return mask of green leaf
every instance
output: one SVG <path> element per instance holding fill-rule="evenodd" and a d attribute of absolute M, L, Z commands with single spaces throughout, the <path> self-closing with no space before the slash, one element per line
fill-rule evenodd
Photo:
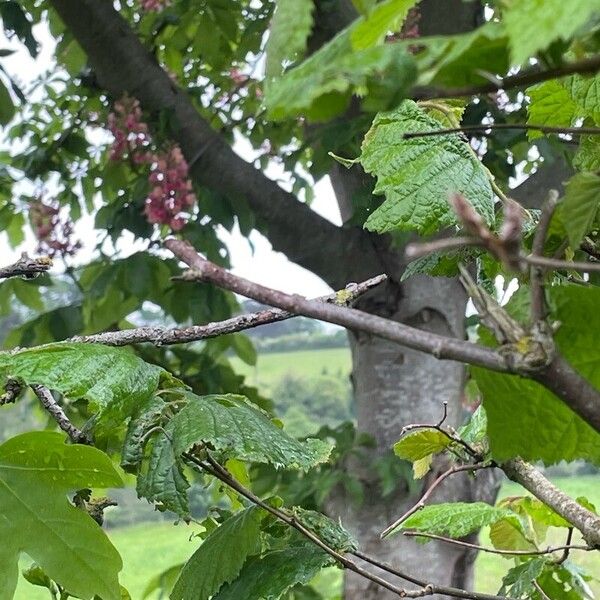
<path fill-rule="evenodd" d="M 575 175 L 568 181 L 565 187 L 565 193 L 561 208 L 563 220 L 569 239 L 572 248 L 577 249 L 583 238 L 592 228 L 597 217 L 600 206 L 600 176 L 590 172 L 583 172 Z"/>
<path fill-rule="evenodd" d="M 581 75 L 575 75 L 564 80 L 564 84 L 570 92 L 570 95 L 578 106 L 579 116 L 592 118 L 597 124 L 600 123 L 600 76 L 596 75 L 585 76 Z"/>
<path fill-rule="evenodd" d="M 400 458 L 414 462 L 432 454 L 440 452 L 447 448 L 451 443 L 450 439 L 440 431 L 435 429 L 424 428 L 406 434 L 393 446 L 394 452 Z"/>
<path fill-rule="evenodd" d="M 322 540 L 335 550 L 342 553 L 356 550 L 358 546 L 357 542 L 351 534 L 338 523 L 335 522 L 321 513 L 311 510 L 307 510 L 296 506 L 291 509 L 292 514 L 300 523 L 313 532 Z"/>
<path fill-rule="evenodd" d="M 183 563 L 174 565 L 166 569 L 152 578 L 145 587 L 142 596 L 142 600 L 144 600 L 150 596 L 155 592 L 159 592 L 159 598 L 168 597 L 169 596 L 184 565 Z"/>
<path fill-rule="evenodd" d="M 144 362 L 128 350 L 93 344 L 56 343 L 37 348 L 27 349 L 14 353 L 0 353 L 0 374 L 4 377 L 22 380 L 28 384 L 40 384 L 57 391 L 72 399 L 85 398 L 91 403 L 92 410 L 98 411 L 98 416 L 104 426 L 117 423 L 129 415 L 138 404 L 153 394 L 158 387 L 161 376 L 168 376 L 161 368 Z"/>
<path fill-rule="evenodd" d="M 255 506 L 234 515 L 228 519 L 208 536 L 185 564 L 170 596 L 171 600 L 207 600 L 225 584 L 234 580 L 239 574 L 248 557 L 259 553 L 261 549 L 260 530 L 264 512 Z"/>
<path fill-rule="evenodd" d="M 266 78 L 277 77 L 281 73 L 283 61 L 294 61 L 306 49 L 306 43 L 311 31 L 313 22 L 312 13 L 314 9 L 313 0 L 277 0 L 266 49 Z"/>
<path fill-rule="evenodd" d="M 487 430 L 487 416 L 483 405 L 480 405 L 471 416 L 467 424 L 460 429 L 458 433 L 460 438 L 469 444 L 476 444 L 482 442 L 485 438 Z"/>
<path fill-rule="evenodd" d="M 222 588 L 220 592 L 214 596 L 213 600 L 269 600 L 277 600 L 294 585 L 307 583 L 323 568 L 332 564 L 333 560 L 324 552 L 312 544 L 307 543 L 269 552 L 261 557 L 252 558 L 247 562 L 236 580 Z"/>
<path fill-rule="evenodd" d="M 75 489 L 91 487 L 114 487 L 122 485 L 122 481 L 108 457 L 97 449 L 86 446 L 65 444 L 64 435 L 52 432 L 31 432 L 14 437 L 0 446 L 0 503 L 3 517 L 0 521 L 0 534 L 2 541 L 0 568 L 0 600 L 11 600 L 17 581 L 19 555 L 26 552 L 49 577 L 80 598 L 89 599 L 96 594 L 106 600 L 120 600 L 118 574 L 122 566 L 120 556 L 97 523 L 81 509 L 76 508 L 67 501 L 66 493 Z"/>
<path fill-rule="evenodd" d="M 380 233 L 396 230 L 414 230 L 425 235 L 457 223 L 456 217 L 449 205 L 448 198 L 451 193 L 462 193 L 489 225 L 494 221 L 493 194 L 486 170 L 467 145 L 456 134 L 419 138 L 403 139 L 403 133 L 429 131 L 442 128 L 437 120 L 429 116 L 414 101 L 406 100 L 394 111 L 377 115 L 370 130 L 364 139 L 360 161 L 365 170 L 377 178 L 374 194 L 385 194 L 386 201 L 369 216 L 365 224 L 366 229 Z"/>
<path fill-rule="evenodd" d="M 483 526 L 490 525 L 502 519 L 510 519 L 516 522 L 518 527 L 518 516 L 506 509 L 498 508 L 482 502 L 468 503 L 456 502 L 426 506 L 409 517 L 393 531 L 406 530 L 411 530 L 446 536 L 454 538 L 460 538 L 478 530 Z"/>
<path fill-rule="evenodd" d="M 331 445 L 318 439 L 308 439 L 301 442 L 288 435 L 269 419 L 268 415 L 253 405 L 245 397 L 231 394 L 198 396 L 190 392 L 182 392 L 181 396 L 188 402 L 151 441 L 151 451 L 146 471 L 138 480 L 138 493 L 148 499 L 161 502 L 163 506 L 181 515 L 187 515 L 188 507 L 185 492 L 189 486 L 182 472 L 181 456 L 197 444 L 210 444 L 215 450 L 223 452 L 226 457 L 250 462 L 267 463 L 280 467 L 307 470 L 318 463 L 326 461 L 331 451 Z"/>
<path fill-rule="evenodd" d="M 542 557 L 537 557 L 522 563 L 510 569 L 504 577 L 502 581 L 502 585 L 498 593 L 499 595 L 508 596 L 512 598 L 531 598 L 536 592 L 534 584 L 536 580 L 544 571 L 546 564 L 546 559 Z"/>
<path fill-rule="evenodd" d="M 545 464 L 582 459 L 600 465 L 600 435 L 553 394 L 537 383 L 515 376 L 495 373 L 477 368 L 471 368 L 482 395 L 488 419 L 488 433 L 492 455 L 499 463 L 518 455 L 529 461 L 542 460 Z M 565 285 L 550 288 L 547 293 L 553 309 L 549 318 L 562 322 L 555 339 L 561 352 L 574 368 L 594 386 L 600 389 L 600 355 L 595 333 L 600 327 L 600 314 L 597 308 L 600 304 L 600 288 Z"/>
<path fill-rule="evenodd" d="M 580 171 L 600 171 L 600 136 L 594 135 L 588 135 L 584 136 L 580 136 L 580 142 L 578 150 L 573 159 L 573 166 Z"/>
<path fill-rule="evenodd" d="M 579 114 L 579 109 L 563 82 L 556 80 L 550 80 L 528 88 L 526 92 L 531 100 L 527 108 L 528 116 L 527 123 L 536 125 L 559 126 L 569 127 L 573 125 Z M 531 132 L 530 138 L 539 137 L 544 135 L 540 132 Z"/>
<path fill-rule="evenodd" d="M 0 79 L 0 125 L 5 125 L 9 123 L 13 117 L 15 113 L 15 108 L 10 94 L 4 83 Z"/>
<path fill-rule="evenodd" d="M 352 48 L 355 50 L 361 50 L 373 46 L 382 41 L 386 34 L 399 30 L 409 11 L 417 2 L 417 0 L 385 0 L 374 6 L 365 19 L 360 19 L 353 29 L 351 36 Z"/>
<path fill-rule="evenodd" d="M 489 538 L 495 548 L 500 550 L 523 551 L 536 551 L 537 547 L 531 540 L 526 537 L 523 527 L 518 526 L 514 519 L 502 519 L 490 525 Z"/>
<path fill-rule="evenodd" d="M 408 54 L 389 44 L 353 51 L 351 43 L 352 26 L 341 32 L 301 64 L 284 75 L 266 85 L 264 102 L 270 118 L 276 120 L 303 115 L 313 121 L 327 120 L 343 112 L 348 105 L 353 94 L 365 96 L 368 104 L 362 103 L 365 110 L 373 111 L 389 109 L 400 101 L 415 77 L 414 59 Z"/>
<path fill-rule="evenodd" d="M 503 20 L 509 37 L 513 64 L 522 65 L 539 51 L 546 49 L 555 39 L 569 40 L 578 29 L 592 18 L 593 14 L 600 9 L 600 0 L 571 0 L 567 2 L 560 0 L 518 0 L 510 3 L 503 15 Z"/>

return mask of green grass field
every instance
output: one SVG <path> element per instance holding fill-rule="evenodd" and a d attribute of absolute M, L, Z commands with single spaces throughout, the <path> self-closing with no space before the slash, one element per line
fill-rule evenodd
<path fill-rule="evenodd" d="M 287 374 L 293 374 L 297 376 L 312 376 L 320 374 L 339 375 L 346 378 L 350 373 L 351 365 L 350 351 L 346 348 L 332 348 L 326 349 L 270 353 L 259 355 L 256 366 L 249 366 L 236 357 L 231 360 L 233 367 L 240 373 L 246 375 L 248 384 L 259 387 L 270 387 Z"/>

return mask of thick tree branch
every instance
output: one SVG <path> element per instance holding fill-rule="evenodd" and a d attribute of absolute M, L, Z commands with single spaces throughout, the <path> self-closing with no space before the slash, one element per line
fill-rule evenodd
<path fill-rule="evenodd" d="M 506 77 L 479 85 L 454 88 L 438 88 L 430 86 L 418 86 L 412 89 L 412 97 L 419 100 L 441 98 L 449 98 L 478 95 L 522 87 L 574 74 L 594 74 L 600 70 L 600 55 L 591 57 L 550 69 L 541 69 L 537 66 Z"/>
<path fill-rule="evenodd" d="M 65 341 L 81 343 L 94 343 L 112 346 L 122 346 L 147 342 L 159 346 L 185 343 L 197 341 L 237 332 L 267 324 L 277 322 L 296 317 L 297 314 L 275 308 L 241 315 L 223 321 L 181 328 L 141 327 L 118 331 L 113 331 L 83 336 L 75 336 Z M 317 298 L 313 301 L 336 304 L 340 306 L 347 306 L 367 291 L 379 285 L 387 279 L 386 275 L 381 275 L 357 284 L 355 283 L 348 284 L 345 289 L 330 295 Z"/>
<path fill-rule="evenodd" d="M 171 135 L 180 145 L 191 167 L 193 178 L 197 183 L 231 197 L 243 196 L 266 229 L 266 234 L 275 250 L 283 252 L 291 260 L 317 274 L 335 288 L 342 287 L 347 278 L 365 279 L 381 271 L 368 234 L 357 228 L 343 230 L 324 219 L 234 153 L 227 141 L 202 118 L 185 92 L 177 87 L 139 40 L 124 19 L 114 10 L 112 3 L 101 0 L 50 0 L 52 5 L 85 51 L 101 85 L 117 98 L 126 92 L 140 100 L 144 109 L 151 111 L 170 111 L 175 124 Z"/>
<path fill-rule="evenodd" d="M 0 268 L 0 279 L 3 279 L 20 276 L 26 278 L 33 278 L 48 271 L 53 264 L 51 259 L 47 256 L 35 258 L 31 258 L 25 253 L 23 253 L 20 259 L 14 263 L 6 267 Z"/>
<path fill-rule="evenodd" d="M 186 277 L 192 280 L 207 281 L 226 289 L 267 304 L 300 314 L 340 325 L 352 330 L 362 331 L 432 355 L 439 359 L 454 360 L 502 372 L 510 372 L 511 366 L 501 354 L 491 349 L 466 341 L 435 334 L 354 309 L 314 302 L 297 295 L 291 295 L 259 285 L 234 275 L 203 258 L 185 241 L 170 239 L 164 245 L 192 269 Z M 597 431 L 600 432 L 600 392 L 570 366 L 565 359 L 558 354 L 548 366 L 534 372 L 525 374 L 551 391 Z"/>

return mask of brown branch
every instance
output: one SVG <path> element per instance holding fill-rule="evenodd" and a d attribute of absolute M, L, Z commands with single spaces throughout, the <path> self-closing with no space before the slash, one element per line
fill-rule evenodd
<path fill-rule="evenodd" d="M 533 240 L 531 257 L 538 258 L 543 256 L 544 246 L 551 221 L 558 202 L 558 192 L 550 189 L 547 199 L 543 205 Z M 544 271 L 536 265 L 532 264 L 530 270 L 530 282 L 531 304 L 530 314 L 532 324 L 542 320 L 546 317 L 546 309 L 544 289 Z"/>
<path fill-rule="evenodd" d="M 424 508 L 426 502 L 441 483 L 447 478 L 459 472 L 474 471 L 493 467 L 488 463 L 480 463 L 455 466 L 448 469 L 439 476 L 426 491 L 421 497 L 419 501 L 415 504 L 400 517 L 380 533 L 380 537 L 385 538 L 412 515 Z"/>
<path fill-rule="evenodd" d="M 531 465 L 519 458 L 506 461 L 501 467 L 508 477 L 518 483 L 530 492 L 537 498 L 552 509 L 579 530 L 589 546 L 595 549 L 600 549 L 600 517 L 582 506 L 549 481 Z"/>
<path fill-rule="evenodd" d="M 184 241 L 169 238 L 164 245 L 193 269 L 185 275 L 189 280 L 206 281 L 255 300 L 293 312 L 343 326 L 347 328 L 373 334 L 398 343 L 407 347 L 426 352 L 440 359 L 455 360 L 474 364 L 505 373 L 509 368 L 502 356 L 492 350 L 466 341 L 435 334 L 354 309 L 311 301 L 297 295 L 291 295 L 265 287 L 234 275 L 200 256 L 191 245 Z"/>
<path fill-rule="evenodd" d="M 548 270 L 571 270 L 585 272 L 600 272 L 600 262 L 582 262 L 561 260 L 547 257 L 529 255 L 522 257 L 528 264 L 544 268 Z"/>
<path fill-rule="evenodd" d="M 571 550 L 594 551 L 595 549 L 588 546 L 580 545 L 570 545 L 570 543 L 561 546 L 549 547 L 543 550 L 502 550 L 483 546 L 476 544 L 439 535 L 422 532 L 407 531 L 402 534 L 407 537 L 418 537 L 431 539 L 483 552 L 501 555 L 512 556 L 537 556 L 555 553 L 561 551 L 568 553 Z"/>
<path fill-rule="evenodd" d="M 158 346 L 186 343 L 202 340 L 233 333 L 263 325 L 297 317 L 297 314 L 275 308 L 271 308 L 253 313 L 240 315 L 223 321 L 181 328 L 142 327 L 119 331 L 113 331 L 83 336 L 75 336 L 65 341 L 81 343 L 94 343 L 112 346 L 121 346 L 148 342 Z M 345 306 L 349 305 L 360 296 L 388 279 L 384 274 L 362 282 L 348 284 L 345 289 L 332 294 L 314 299 L 315 302 L 330 303 L 340 306 Z"/>
<path fill-rule="evenodd" d="M 481 131 L 483 133 L 489 130 L 532 130 L 544 133 L 571 134 L 576 135 L 596 135 L 600 134 L 600 128 L 596 127 L 562 127 L 520 123 L 516 124 L 506 123 L 490 123 L 488 124 L 466 125 L 457 127 L 440 129 L 430 131 L 410 132 L 403 134 L 403 139 L 410 139 L 443 135 L 449 134 L 473 132 Z"/>
<path fill-rule="evenodd" d="M 436 252 L 441 252 L 450 251 L 463 248 L 469 246 L 483 246 L 482 241 L 475 237 L 470 237 L 464 236 L 462 237 L 444 238 L 430 242 L 416 243 L 411 243 L 406 246 L 405 251 L 405 256 L 407 260 L 412 260 Z"/>
<path fill-rule="evenodd" d="M 500 90 L 507 90 L 531 85 L 549 80 L 563 77 L 573 74 L 594 74 L 600 70 L 600 54 L 592 57 L 573 62 L 554 68 L 542 70 L 538 67 L 523 70 L 515 75 L 511 75 L 479 85 L 454 88 L 440 88 L 429 86 L 417 86 L 413 88 L 411 95 L 413 99 L 422 100 L 440 98 L 449 98 L 478 95 L 496 92 Z"/>
<path fill-rule="evenodd" d="M 479 593 L 451 587 L 437 585 L 417 579 L 356 550 L 347 552 L 393 575 L 417 585 L 422 589 L 408 590 L 396 586 L 376 575 L 364 569 L 353 561 L 345 554 L 340 553 L 330 546 L 304 525 L 295 517 L 280 509 L 266 503 L 238 481 L 223 467 L 208 454 L 207 458 L 208 464 L 190 453 L 184 453 L 184 459 L 188 462 L 215 477 L 242 496 L 271 514 L 279 520 L 296 530 L 329 555 L 344 567 L 381 586 L 402 598 L 417 598 L 437 594 L 470 600 L 512 600 L 506 597 Z"/>
<path fill-rule="evenodd" d="M 65 432 L 74 443 L 92 444 L 88 436 L 72 424 L 60 405 L 57 403 L 49 389 L 44 386 L 37 384 L 32 384 L 31 387 L 39 399 L 44 408 L 56 422 L 60 428 Z"/>
<path fill-rule="evenodd" d="M 169 238 L 164 245 L 192 269 L 185 276 L 191 280 L 210 282 L 218 286 L 279 308 L 343 326 L 350 329 L 375 335 L 413 349 L 427 353 L 439 359 L 453 360 L 487 368 L 499 372 L 511 372 L 510 361 L 494 350 L 466 341 L 439 335 L 354 309 L 310 301 L 300 296 L 286 294 L 236 276 L 201 257 L 188 242 Z M 600 392 L 571 367 L 561 356 L 556 356 L 548 367 L 542 367 L 537 371 L 529 370 L 523 374 L 539 382 L 551 391 L 597 431 L 600 432 Z"/>
<path fill-rule="evenodd" d="M 51 259 L 47 256 L 35 258 L 31 258 L 25 253 L 23 253 L 18 261 L 6 267 L 0 268 L 0 279 L 4 279 L 19 276 L 30 279 L 34 278 L 40 274 L 48 271 L 53 264 Z"/>

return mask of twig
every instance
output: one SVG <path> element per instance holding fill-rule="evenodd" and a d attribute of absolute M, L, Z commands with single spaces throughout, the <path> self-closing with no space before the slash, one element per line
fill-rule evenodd
<path fill-rule="evenodd" d="M 407 531 L 402 534 L 407 537 L 421 537 L 440 541 L 488 553 L 511 556 L 536 556 L 550 554 L 560 551 L 563 551 L 567 553 L 571 550 L 594 551 L 595 549 L 588 546 L 580 545 L 570 545 L 570 541 L 565 545 L 553 547 L 549 547 L 543 550 L 502 550 L 483 546 L 476 544 L 439 535 L 422 532 Z"/>
<path fill-rule="evenodd" d="M 529 264 L 547 269 L 562 270 L 571 270 L 585 272 L 600 272 L 600 262 L 583 262 L 559 260 L 553 258 L 529 255 L 522 258 Z"/>
<path fill-rule="evenodd" d="M 25 253 L 23 253 L 20 259 L 11 265 L 0 269 L 0 279 L 4 279 L 19 276 L 31 279 L 49 270 L 53 263 L 51 259 L 47 256 L 36 258 L 31 258 Z"/>
<path fill-rule="evenodd" d="M 469 471 L 474 471 L 492 467 L 490 463 L 473 464 L 454 466 L 442 473 L 432 484 L 421 497 L 419 501 L 408 510 L 399 518 L 381 532 L 380 537 L 383 538 L 388 535 L 412 515 L 425 507 L 425 503 L 441 483 L 450 476 L 460 472 Z"/>
<path fill-rule="evenodd" d="M 208 281 L 218 286 L 285 310 L 344 326 L 350 329 L 367 332 L 401 344 L 407 347 L 426 352 L 440 359 L 456 360 L 483 366 L 495 371 L 506 372 L 510 369 L 503 357 L 493 350 L 469 342 L 432 333 L 354 309 L 311 301 L 297 295 L 291 295 L 265 287 L 232 274 L 199 255 L 189 243 L 180 240 L 170 239 L 165 242 L 166 247 L 193 269 L 186 274 L 187 279 L 199 281 Z"/>
<path fill-rule="evenodd" d="M 429 131 L 413 132 L 409 132 L 402 135 L 403 139 L 410 139 L 474 131 L 499 130 L 513 129 L 522 130 L 534 130 L 546 133 L 571 134 L 580 135 L 596 135 L 600 134 L 600 128 L 596 127 L 561 127 L 531 124 L 490 123 L 488 124 L 464 125 L 459 127 L 446 128 Z"/>
<path fill-rule="evenodd" d="M 295 529 L 345 567 L 383 587 L 403 598 L 417 598 L 437 594 L 451 596 L 468 600 L 512 600 L 506 597 L 472 592 L 460 589 L 432 584 L 407 575 L 358 551 L 347 552 L 387 572 L 421 587 L 419 590 L 407 590 L 398 587 L 359 566 L 345 555 L 338 552 L 327 544 L 293 516 L 282 510 L 272 506 L 263 501 L 250 490 L 245 487 L 208 454 L 207 460 L 209 465 L 190 453 L 184 453 L 184 459 L 215 477 L 257 506 L 259 506 L 289 526 Z"/>
<path fill-rule="evenodd" d="M 535 233 L 532 245 L 532 252 L 530 257 L 538 258 L 543 256 L 544 246 L 550 224 L 555 210 L 558 203 L 558 192 L 555 190 L 550 190 L 547 198 L 542 207 L 540 218 Z M 546 309 L 544 293 L 544 271 L 532 263 L 530 271 L 530 282 L 531 304 L 530 314 L 532 324 L 542 320 L 546 317 Z"/>
<path fill-rule="evenodd" d="M 540 595 L 542 600 L 552 600 L 543 590 L 540 586 L 538 582 L 534 579 L 533 584 L 533 585 L 537 591 Z"/>
<path fill-rule="evenodd" d="M 49 389 L 44 386 L 37 384 L 32 384 L 31 387 L 39 399 L 44 408 L 56 422 L 60 428 L 65 432 L 74 443 L 91 444 L 91 441 L 86 434 L 73 425 L 63 410 L 53 397 Z"/>
<path fill-rule="evenodd" d="M 483 246 L 482 241 L 475 237 L 471 237 L 463 236 L 464 237 L 444 238 L 430 242 L 418 243 L 411 243 L 406 246 L 405 251 L 405 256 L 407 260 L 412 260 L 436 252 L 451 251 L 457 249 L 461 249 L 468 246 Z"/>
<path fill-rule="evenodd" d="M 541 70 L 537 67 L 524 70 L 516 74 L 478 85 L 453 88 L 440 88 L 429 86 L 417 86 L 413 88 L 411 95 L 413 99 L 424 100 L 422 99 L 450 98 L 477 95 L 496 92 L 500 90 L 507 90 L 531 85 L 549 80 L 567 76 L 575 73 L 586 74 L 592 74 L 600 71 L 600 54 L 592 57 L 573 62 L 551 69 Z"/>
<path fill-rule="evenodd" d="M 568 530 L 566 541 L 564 547 L 563 545 L 564 551 L 562 555 L 558 560 L 556 564 L 562 564 L 567 560 L 569 556 L 570 550 L 577 549 L 581 549 L 576 546 L 571 545 L 574 528 L 570 527 Z"/>

